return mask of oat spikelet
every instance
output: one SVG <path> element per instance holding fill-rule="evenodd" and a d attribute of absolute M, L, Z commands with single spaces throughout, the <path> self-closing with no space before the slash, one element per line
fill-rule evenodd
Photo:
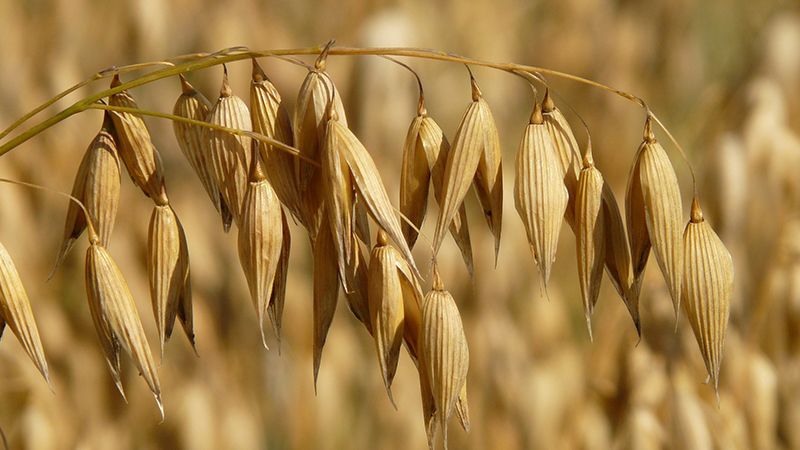
<path fill-rule="evenodd" d="M 574 217 L 574 205 L 577 192 L 578 179 L 581 168 L 581 158 L 578 145 L 571 128 L 561 111 L 556 107 L 547 89 L 542 102 L 542 108 L 544 123 L 553 143 L 553 147 L 557 154 L 563 176 L 564 183 L 567 189 L 569 200 L 565 216 L 567 223 L 574 229 L 575 222 Z"/>
<path fill-rule="evenodd" d="M 613 192 L 608 184 L 604 182 L 602 194 L 602 213 L 604 225 L 605 253 L 605 264 L 606 272 L 626 306 L 632 319 L 638 335 L 641 336 L 641 328 L 638 304 L 639 297 L 638 292 L 632 292 L 634 284 L 630 250 L 622 217 Z"/>
<path fill-rule="evenodd" d="M 368 262 L 363 253 L 355 238 L 353 238 L 353 246 L 354 250 L 353 257 L 348 263 L 346 275 L 348 284 L 351 288 L 351 292 L 345 292 L 346 299 L 348 303 L 348 307 L 356 319 L 360 321 L 371 335 L 373 334 L 369 310 L 368 289 Z"/>
<path fill-rule="evenodd" d="M 384 231 L 379 229 L 376 246 L 372 249 L 368 277 L 368 294 L 370 315 L 378 357 L 385 386 L 391 402 L 396 407 L 391 390 L 391 385 L 396 372 L 400 349 L 405 333 L 405 305 L 410 303 L 414 304 L 419 301 L 414 279 L 410 272 L 400 267 L 406 264 L 397 250 L 388 243 L 388 239 Z"/>
<path fill-rule="evenodd" d="M 563 181 L 557 155 L 553 147 L 552 140 L 543 122 L 541 107 L 537 102 L 518 150 L 516 162 L 515 200 L 516 208 L 525 226 L 528 240 L 535 260 L 542 275 L 543 285 L 547 285 L 552 264 L 555 259 L 559 233 L 568 201 L 568 193 Z"/>
<path fill-rule="evenodd" d="M 120 166 L 110 114 L 106 113 L 102 127 L 85 152 L 73 184 L 72 195 L 83 203 L 103 245 L 108 245 L 115 221 L 119 203 L 120 185 Z M 77 203 L 69 202 L 64 230 L 64 236 L 53 272 L 61 265 L 76 241 L 86 228 L 86 218 Z"/>
<path fill-rule="evenodd" d="M 127 112 L 112 112 L 111 115 L 118 140 L 120 156 L 133 182 L 149 197 L 155 199 L 160 199 L 166 196 L 161 158 L 151 139 L 150 134 L 141 115 Z M 109 104 L 113 106 L 131 108 L 138 108 L 137 104 L 126 90 L 113 95 L 109 99 Z M 119 78 L 116 74 L 111 83 L 112 88 L 122 85 Z"/>
<path fill-rule="evenodd" d="M 502 225 L 503 192 L 502 159 L 499 136 L 493 116 L 487 102 L 480 110 L 483 117 L 482 121 L 483 125 L 484 141 L 483 149 L 476 173 L 474 182 L 475 190 L 483 209 L 483 214 L 494 237 L 495 257 L 495 265 L 499 253 Z M 480 91 L 472 78 L 473 88 L 480 95 Z"/>
<path fill-rule="evenodd" d="M 453 145 L 449 152 L 445 163 L 440 204 L 440 211 L 434 237 L 434 253 L 437 254 L 444 237 L 445 230 L 449 228 L 469 189 L 481 164 L 486 172 L 493 167 L 492 159 L 499 148 L 496 131 L 488 104 L 483 98 L 475 80 L 471 77 L 472 89 L 472 101 L 464 115 L 456 133 Z M 485 211 L 490 210 L 493 216 L 486 216 L 495 237 L 495 257 L 499 248 L 500 221 L 501 217 L 493 209 L 493 199 L 487 197 L 480 199 Z M 496 181 L 486 173 L 484 178 L 476 184 L 485 184 L 485 194 L 497 195 L 497 191 L 491 190 L 489 183 Z M 484 157 L 485 152 L 491 153 L 488 157 Z"/>
<path fill-rule="evenodd" d="M 685 254 L 685 269 L 683 281 L 683 305 L 701 351 L 706 368 L 714 387 L 718 391 L 719 374 L 729 316 L 731 295 L 733 290 L 734 270 L 731 255 L 717 235 L 705 220 L 697 198 L 695 197 L 692 204 L 690 221 L 686 226 L 683 236 L 683 246 Z"/>
<path fill-rule="evenodd" d="M 402 233 L 399 220 L 390 201 L 378 170 L 371 156 L 352 132 L 338 120 L 334 114 L 328 122 L 328 131 L 329 139 L 334 139 L 338 141 L 335 147 L 347 165 L 358 196 L 362 200 L 367 211 L 380 228 L 384 230 L 389 238 L 399 250 L 417 278 L 422 278 L 417 268 L 409 247 Z"/>
<path fill-rule="evenodd" d="M 167 205 L 155 205 L 150 220 L 148 239 L 148 249 L 147 268 L 153 312 L 159 334 L 161 354 L 163 360 L 164 347 L 172 332 L 174 322 L 181 305 L 181 299 L 187 286 L 188 262 L 188 252 L 185 248 L 185 241 L 178 218 L 171 206 Z"/>
<path fill-rule="evenodd" d="M 649 252 L 651 242 L 657 261 L 669 289 L 677 317 L 680 301 L 681 281 L 683 270 L 683 247 L 681 243 L 682 210 L 679 184 L 673 168 L 663 148 L 654 137 L 651 127 L 651 121 L 649 116 L 645 125 L 644 140 L 637 153 L 628 183 L 627 204 L 626 211 L 634 271 L 634 292 L 638 292 Z"/>
<path fill-rule="evenodd" d="M 590 339 L 592 339 L 591 315 L 598 298 L 601 284 L 606 251 L 605 226 L 603 211 L 602 193 L 604 183 L 602 175 L 594 166 L 590 148 L 587 148 L 578 182 L 575 203 L 575 224 L 578 270 L 578 274 L 583 302 L 585 317 Z"/>
<path fill-rule="evenodd" d="M 282 231 L 280 256 L 273 284 L 272 296 L 269 301 L 268 312 L 278 343 L 280 353 L 281 338 L 282 316 L 285 302 L 288 272 L 288 267 L 291 248 L 291 238 L 289 226 L 286 214 L 282 209 L 281 211 Z"/>
<path fill-rule="evenodd" d="M 252 300 L 256 309 L 263 345 L 268 348 L 264 331 L 264 321 L 272 294 L 274 282 L 281 257 L 283 228 L 282 211 L 278 198 L 262 170 L 258 155 L 253 153 L 248 184 L 243 203 L 238 240 L 239 259 L 247 280 Z"/>
<path fill-rule="evenodd" d="M 233 135 L 219 130 L 207 129 L 207 140 L 210 144 L 212 163 L 216 181 L 225 203 L 231 211 L 235 223 L 240 227 L 241 211 L 242 204 L 247 184 L 247 176 L 250 165 L 250 152 L 252 140 L 250 137 Z M 228 82 L 227 70 L 225 70 L 219 97 L 209 113 L 207 121 L 211 124 L 248 131 L 252 131 L 249 111 L 244 101 L 233 93 Z"/>
<path fill-rule="evenodd" d="M 423 303 L 421 338 L 424 363 L 429 380 L 436 410 L 437 419 L 442 429 L 445 448 L 447 448 L 447 421 L 454 410 L 466 379 L 469 363 L 469 353 L 460 315 L 454 299 L 444 288 L 437 269 L 434 265 L 434 276 L 432 289 L 426 296 Z"/>
<path fill-rule="evenodd" d="M 312 247 L 314 260 L 313 279 L 313 367 L 315 391 L 322 354 L 328 332 L 334 316 L 338 299 L 339 284 L 337 267 L 335 263 L 336 251 L 332 235 L 327 227 L 321 227 Z M 323 214 L 323 221 L 328 219 Z M 368 320 L 367 315 L 364 320 Z"/>
<path fill-rule="evenodd" d="M 176 216 L 179 236 L 180 250 L 180 254 L 179 258 L 181 262 L 180 267 L 185 270 L 180 275 L 182 280 L 183 286 L 179 295 L 177 315 L 180 321 L 185 334 L 196 354 L 197 352 L 193 323 L 193 303 L 191 283 L 191 277 L 190 264 L 186 234 L 179 219 L 178 221 Z"/>
<path fill-rule="evenodd" d="M 214 174 L 213 161 L 206 128 L 173 120 L 173 129 L 180 148 L 194 170 L 217 211 L 221 213 L 225 232 L 230 228 L 232 217 L 230 210 L 222 197 Z M 202 121 L 207 119 L 211 106 L 210 102 L 199 92 L 181 75 L 182 93 L 174 105 L 173 114 L 177 116 Z"/>
<path fill-rule="evenodd" d="M 85 282 L 88 300 L 95 324 L 115 381 L 122 392 L 119 377 L 119 349 L 121 348 L 128 352 L 155 397 L 163 418 L 163 407 L 161 403 L 159 382 L 156 367 L 130 290 L 120 270 L 107 251 L 94 238 L 87 251 L 86 260 Z"/>
<path fill-rule="evenodd" d="M 6 324 L 9 327 L 46 381 L 50 384 L 48 367 L 28 296 L 25 290 L 17 270 L 10 255 L 2 244 L 0 244 L 0 337 Z"/>
<path fill-rule="evenodd" d="M 279 93 L 257 62 L 253 59 L 252 81 L 250 91 L 250 101 L 252 125 L 253 131 L 291 146 L 293 142 L 293 133 L 289 115 Z M 303 217 L 300 210 L 299 183 L 297 178 L 298 166 L 305 163 L 285 152 L 263 143 L 259 148 L 267 178 L 281 201 L 295 217 L 302 221 Z"/>

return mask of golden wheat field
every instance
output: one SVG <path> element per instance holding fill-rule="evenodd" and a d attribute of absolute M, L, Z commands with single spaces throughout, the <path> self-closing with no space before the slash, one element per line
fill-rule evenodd
<path fill-rule="evenodd" d="M 800 449 L 800 45 L 800 10 L 792 2 L 726 0 L 402 1 L 0 0 L 0 415 L 3 446 L 10 449 Z M 53 99 L 34 117 L 25 113 Z"/>

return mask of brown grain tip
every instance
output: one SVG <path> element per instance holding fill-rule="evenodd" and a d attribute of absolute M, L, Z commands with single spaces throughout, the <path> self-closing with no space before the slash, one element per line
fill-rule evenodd
<path fill-rule="evenodd" d="M 551 112 L 555 109 L 555 105 L 549 93 L 549 89 L 546 89 L 545 92 L 544 97 L 542 101 L 542 106 L 543 112 L 547 113 Z"/>
<path fill-rule="evenodd" d="M 433 275 L 432 285 L 432 289 L 436 291 L 444 291 L 444 285 L 439 272 L 438 265 L 434 260 L 432 265 Z"/>
<path fill-rule="evenodd" d="M 702 210 L 700 206 L 699 199 L 695 196 L 693 199 L 691 209 L 691 223 L 700 223 L 704 221 L 704 216 Z"/>
<path fill-rule="evenodd" d="M 319 71 L 323 71 L 326 69 L 327 59 L 330 50 L 333 46 L 335 44 L 335 40 L 330 40 L 326 45 L 321 52 L 314 65 L 315 69 Z"/>
<path fill-rule="evenodd" d="M 473 101 L 477 101 L 482 97 L 482 93 L 471 71 L 470 70 L 470 75 L 471 91 L 472 99 Z"/>
<path fill-rule="evenodd" d="M 535 103 L 533 112 L 532 113 L 530 119 L 530 124 L 534 124 L 536 125 L 541 124 L 545 121 L 544 120 L 542 113 L 542 107 L 539 103 Z"/>
<path fill-rule="evenodd" d="M 594 166 L 593 156 L 592 151 L 591 143 L 589 142 L 584 153 L 582 160 L 583 164 L 583 168 L 589 168 Z"/>
<path fill-rule="evenodd" d="M 185 94 L 190 95 L 195 93 L 196 91 L 192 85 L 191 85 L 183 74 L 179 74 L 180 84 L 181 82 L 182 93 Z"/>
<path fill-rule="evenodd" d="M 643 139 L 648 143 L 652 143 L 657 142 L 652 128 L 652 118 L 648 113 L 644 127 L 643 135 Z"/>
<path fill-rule="evenodd" d="M 115 73 L 112 79 L 110 87 L 113 88 L 114 88 L 122 84 L 118 73 Z"/>
<path fill-rule="evenodd" d="M 252 58 L 252 81 L 255 83 L 259 83 L 268 80 L 268 78 L 263 70 L 258 63 L 256 58 Z"/>
<path fill-rule="evenodd" d="M 220 91 L 220 97 L 230 97 L 232 94 L 232 90 L 229 84 L 227 66 L 223 63 L 223 74 L 222 83 Z"/>
<path fill-rule="evenodd" d="M 377 246 L 384 246 L 388 245 L 388 237 L 386 233 L 383 229 L 379 229 L 377 233 Z"/>

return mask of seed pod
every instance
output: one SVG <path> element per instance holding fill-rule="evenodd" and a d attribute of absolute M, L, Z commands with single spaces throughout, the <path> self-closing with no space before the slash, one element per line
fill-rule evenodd
<path fill-rule="evenodd" d="M 342 151 L 348 150 L 339 148 L 345 144 L 335 129 L 337 122 L 335 110 L 330 110 L 332 115 L 327 122 L 324 143 L 321 149 L 320 159 L 321 163 L 321 182 L 323 186 L 324 199 L 329 221 L 330 231 L 334 240 L 340 279 L 343 283 L 346 292 L 351 291 L 346 274 L 347 266 L 352 257 L 353 230 L 354 220 L 352 215 L 354 210 L 353 188 L 347 164 L 342 155 Z"/>
<path fill-rule="evenodd" d="M 568 122 L 560 110 L 556 107 L 547 89 L 542 102 L 542 108 L 544 123 L 550 136 L 559 161 L 564 182 L 568 192 L 569 202 L 566 210 L 565 219 L 574 231 L 574 205 L 577 192 L 578 179 L 581 166 L 581 158 L 578 145 L 570 126 Z"/>
<path fill-rule="evenodd" d="M 325 60 L 323 54 L 305 78 L 298 94 L 293 120 L 294 128 L 294 142 L 301 155 L 314 161 L 319 161 L 321 148 L 325 137 L 324 133 L 326 128 L 328 106 L 332 106 L 340 123 L 346 127 L 347 121 L 340 95 L 332 81 L 325 71 Z M 306 191 L 315 169 L 314 167 L 307 164 L 297 166 L 298 179 L 301 193 Z"/>
<path fill-rule="evenodd" d="M 583 161 L 583 168 L 580 173 L 577 187 L 575 203 L 575 224 L 578 270 L 578 274 L 583 302 L 585 317 L 590 339 L 592 339 L 591 314 L 598 298 L 601 284 L 606 251 L 605 226 L 603 211 L 602 193 L 604 182 L 602 175 L 594 166 L 590 148 L 588 148 Z"/>
<path fill-rule="evenodd" d="M 333 119 L 328 122 L 328 130 L 329 138 L 338 140 L 336 147 L 341 158 L 346 162 L 359 199 L 362 200 L 369 214 L 373 219 L 385 232 L 401 253 L 417 278 L 421 278 L 408 245 L 403 237 L 400 224 L 380 176 L 379 172 L 371 156 L 352 132 L 332 115 Z M 328 214 L 332 214 L 329 209 Z"/>
<path fill-rule="evenodd" d="M 293 135 L 290 118 L 279 93 L 257 62 L 253 59 L 252 81 L 250 91 L 250 98 L 252 127 L 253 131 L 291 146 L 293 142 Z M 305 163 L 281 150 L 263 143 L 259 148 L 267 178 L 281 201 L 295 217 L 302 221 L 304 217 L 300 212 L 299 182 L 297 178 L 298 166 Z"/>
<path fill-rule="evenodd" d="M 675 173 L 663 148 L 656 140 L 651 130 L 651 120 L 648 116 L 645 126 L 644 140 L 637 153 L 633 167 L 630 173 L 626 198 L 626 213 L 633 265 L 634 285 L 632 292 L 639 291 L 651 243 L 654 249 L 657 261 L 671 294 L 676 314 L 680 305 L 680 296 L 683 261 L 683 248 L 681 241 L 682 210 L 679 185 Z"/>
<path fill-rule="evenodd" d="M 288 272 L 288 268 L 291 246 L 291 238 L 289 226 L 286 214 L 282 209 L 281 212 L 282 230 L 281 249 L 280 256 L 273 284 L 272 296 L 269 301 L 268 311 L 278 343 L 280 352 L 282 317 L 285 302 Z"/>
<path fill-rule="evenodd" d="M 313 321 L 314 325 L 313 334 L 314 380 L 315 390 L 323 350 L 329 329 L 333 319 L 338 299 L 339 283 L 336 265 L 331 263 L 335 258 L 335 246 L 328 227 L 322 227 L 312 245 L 314 264 L 313 279 Z M 328 220 L 324 215 L 322 220 Z"/>
<path fill-rule="evenodd" d="M 490 230 L 494 236 L 495 252 L 495 264 L 499 253 L 502 225 L 503 192 L 502 157 L 498 132 L 490 109 L 487 104 L 481 111 L 483 119 L 484 146 L 475 176 L 474 184 L 477 195 L 483 208 L 484 215 Z M 480 97 L 480 92 L 473 78 L 473 88 Z"/>
<path fill-rule="evenodd" d="M 376 246 L 372 249 L 368 279 L 368 293 L 370 316 L 378 357 L 385 386 L 391 402 L 396 407 L 391 390 L 391 385 L 396 372 L 400 348 L 405 333 L 404 318 L 405 304 L 418 302 L 418 290 L 414 289 L 415 281 L 407 267 L 401 268 L 406 264 L 397 250 L 388 244 L 388 240 L 384 231 L 379 229 Z"/>
<path fill-rule="evenodd" d="M 418 114 L 409 127 L 404 146 L 401 173 L 400 198 L 400 210 L 414 225 L 417 229 L 421 229 L 426 212 L 429 184 L 433 184 L 435 200 L 440 204 L 443 193 L 444 171 L 450 149 L 450 145 L 439 126 L 427 113 L 424 106 L 424 100 L 421 95 Z M 471 241 L 467 224 L 465 207 L 463 201 L 449 228 L 459 248 L 471 276 L 473 272 Z M 401 227 L 409 247 L 413 248 L 418 236 L 417 231 L 403 220 Z"/>
<path fill-rule="evenodd" d="M 282 211 L 278 198 L 261 169 L 259 158 L 254 149 L 248 184 L 243 204 L 238 241 L 239 258 L 247 280 L 252 300 L 256 309 L 263 345 L 268 348 L 264 331 L 264 322 L 269 302 L 272 297 L 273 286 L 282 250 Z"/>
<path fill-rule="evenodd" d="M 127 112 L 112 112 L 111 115 L 118 139 L 120 156 L 133 182 L 149 197 L 155 199 L 162 199 L 166 196 L 163 173 L 160 155 L 153 144 L 149 132 L 141 115 Z M 110 106 L 132 108 L 138 108 L 137 104 L 126 90 L 110 96 L 109 101 Z M 119 75 L 115 75 L 111 83 L 112 88 L 121 85 Z"/>
<path fill-rule="evenodd" d="M 187 283 L 188 263 L 188 252 L 185 248 L 185 237 L 182 242 L 181 226 L 178 217 L 169 205 L 155 205 L 150 220 L 148 239 L 148 252 L 147 267 L 152 305 L 160 340 L 161 355 L 163 360 L 164 345 L 172 333 L 173 325 L 179 309 L 182 296 Z"/>
<path fill-rule="evenodd" d="M 475 80 L 471 78 L 472 88 L 472 102 L 465 113 L 457 130 L 453 145 L 447 156 L 444 172 L 440 205 L 440 210 L 433 242 L 434 254 L 437 254 L 443 240 L 445 230 L 449 228 L 471 185 L 481 163 L 486 167 L 486 179 L 478 183 L 495 181 L 488 176 L 491 167 L 485 163 L 494 157 L 499 148 L 496 131 L 488 104 L 482 97 Z M 494 211 L 492 200 L 487 197 L 481 200 L 485 211 L 490 210 L 493 216 L 487 218 L 495 238 L 495 254 L 496 258 L 499 245 L 500 222 L 501 215 Z M 487 189 L 485 193 L 495 195 L 496 191 Z M 483 156 L 485 152 L 491 153 L 489 159 Z"/>
<path fill-rule="evenodd" d="M 422 348 L 425 369 L 428 375 L 435 406 L 437 419 L 442 427 L 445 448 L 447 448 L 447 422 L 455 407 L 466 379 L 469 362 L 468 347 L 458 309 L 453 298 L 444 288 L 437 270 L 434 265 L 433 289 L 426 295 L 423 303 L 421 336 Z"/>
<path fill-rule="evenodd" d="M 719 372 L 722 358 L 730 308 L 730 301 L 733 288 L 734 270 L 731 255 L 717 235 L 705 220 L 697 198 L 695 197 L 692 204 L 691 218 L 685 229 L 683 236 L 683 246 L 685 253 L 683 287 L 684 308 L 701 351 L 709 376 L 718 392 Z"/>
<path fill-rule="evenodd" d="M 245 136 L 239 136 L 213 129 L 207 129 L 207 140 L 210 144 L 211 154 L 215 179 L 224 200 L 231 212 L 235 223 L 240 227 L 241 211 L 242 203 L 247 186 L 247 175 L 250 164 L 250 153 L 252 138 Z M 223 75 L 222 85 L 219 98 L 212 108 L 207 119 L 209 123 L 235 129 L 252 131 L 249 111 L 244 101 L 232 93 L 228 80 L 226 69 Z"/>
<path fill-rule="evenodd" d="M 0 244 L 0 337 L 4 328 L 7 324 L 46 381 L 50 384 L 48 367 L 28 296 L 25 290 L 17 270 L 10 255 L 2 244 Z"/>
<path fill-rule="evenodd" d="M 84 205 L 99 236 L 101 244 L 108 245 L 114 225 L 119 202 L 120 186 L 120 170 L 112 120 L 110 114 L 106 113 L 102 127 L 88 147 L 83 157 L 73 184 L 72 195 Z M 76 202 L 69 202 L 64 230 L 64 238 L 54 267 L 53 272 L 61 265 L 76 241 L 86 228 L 86 220 L 83 212 Z"/>
<path fill-rule="evenodd" d="M 605 268 L 613 285 L 623 300 L 631 316 L 638 335 L 641 337 L 641 327 L 638 306 L 639 292 L 632 292 L 634 285 L 630 250 L 621 215 L 613 192 L 608 184 L 604 182 L 602 194 L 602 212 L 604 227 L 605 251 Z"/>
<path fill-rule="evenodd" d="M 130 290 L 122 274 L 106 249 L 99 245 L 95 236 L 87 251 L 86 262 L 85 280 L 88 300 L 98 334 L 115 381 L 121 393 L 121 384 L 119 380 L 119 348 L 123 348 L 130 355 L 155 397 L 163 418 L 163 409 L 160 396 L 160 387 L 155 364 Z"/>
<path fill-rule="evenodd" d="M 181 267 L 185 270 L 181 275 L 183 282 L 183 287 L 181 290 L 178 301 L 178 307 L 177 314 L 187 338 L 196 354 L 197 354 L 195 336 L 193 328 L 193 304 L 191 284 L 190 262 L 189 258 L 187 241 L 183 227 L 179 220 L 177 220 L 180 248 L 180 254 L 179 258 L 182 262 Z"/>
<path fill-rule="evenodd" d="M 230 210 L 222 197 L 214 174 L 213 161 L 206 128 L 173 120 L 173 129 L 180 148 L 199 178 L 210 199 L 216 210 L 221 213 L 225 232 L 230 228 L 232 217 Z M 176 102 L 173 111 L 174 115 L 204 122 L 208 117 L 211 106 L 210 102 L 187 81 L 181 74 L 182 93 Z"/>
<path fill-rule="evenodd" d="M 517 154 L 516 165 L 515 200 L 516 208 L 525 226 L 529 243 L 535 260 L 539 268 L 545 287 L 549 279 L 551 266 L 555 259 L 559 233 L 568 201 L 568 194 L 563 182 L 557 156 L 550 137 L 544 124 L 540 105 L 536 104 L 528 126 L 527 126 Z"/>

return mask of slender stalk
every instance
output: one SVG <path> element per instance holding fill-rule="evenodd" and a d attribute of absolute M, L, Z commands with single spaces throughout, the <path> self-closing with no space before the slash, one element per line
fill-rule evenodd
<path fill-rule="evenodd" d="M 209 54 L 203 53 L 184 55 L 171 59 L 177 62 L 172 66 L 143 75 L 113 88 L 107 89 L 82 99 L 64 110 L 32 127 L 0 146 L 0 157 L 36 135 L 76 113 L 84 110 L 102 98 L 165 78 L 230 62 L 257 57 L 315 55 L 325 52 L 329 55 L 344 56 L 367 55 L 406 57 L 458 63 L 491 68 L 508 72 L 527 72 L 533 74 L 542 74 L 576 82 L 607 91 L 634 103 L 645 110 L 670 138 L 673 143 L 678 144 L 669 131 L 641 98 L 635 95 L 599 82 L 564 72 L 537 66 L 512 63 L 502 63 L 466 57 L 450 53 L 430 49 L 401 47 L 389 47 L 367 48 L 319 46 L 302 48 L 253 51 L 243 47 L 233 47 Z M 78 88 L 73 86 L 19 120 L 0 135 L 0 139 L 34 115 Z M 136 65 L 142 67 L 158 64 L 157 62 Z M 681 147 L 676 145 L 685 159 L 685 153 Z M 75 86 L 79 87 L 89 83 L 85 82 Z M 694 183 L 694 173 L 690 166 Z"/>
<path fill-rule="evenodd" d="M 298 149 L 259 133 L 255 132 L 221 126 L 207 122 L 178 116 L 172 114 L 146 110 L 138 108 L 125 107 L 105 105 L 105 104 L 96 103 L 87 106 L 86 109 L 94 109 L 127 113 L 137 114 L 170 120 L 208 128 L 236 135 L 249 137 L 277 148 L 303 160 L 312 165 L 319 167 L 319 163 L 308 158 L 301 154 Z"/>

